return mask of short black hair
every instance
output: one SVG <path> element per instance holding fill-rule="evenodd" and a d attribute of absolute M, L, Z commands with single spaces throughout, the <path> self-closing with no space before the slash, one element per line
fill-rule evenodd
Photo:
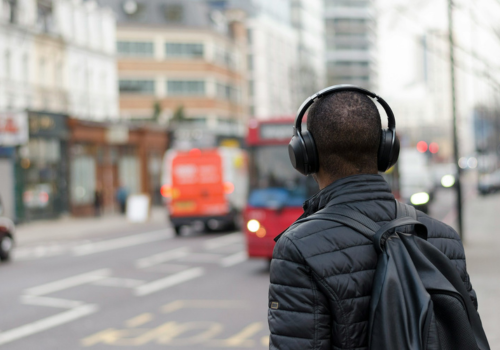
<path fill-rule="evenodd" d="M 326 173 L 334 175 L 343 175 L 357 173 L 369 173 L 377 170 L 377 157 L 381 134 L 381 121 L 378 109 L 374 101 L 362 93 L 349 91 L 342 91 L 322 97 L 313 103 L 309 110 L 307 118 L 307 128 L 314 138 L 317 148 L 320 166 Z"/>

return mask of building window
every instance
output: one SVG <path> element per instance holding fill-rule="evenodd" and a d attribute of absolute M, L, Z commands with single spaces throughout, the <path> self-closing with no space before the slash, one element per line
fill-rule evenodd
<path fill-rule="evenodd" d="M 154 80 L 119 80 L 119 89 L 120 93 L 126 93 L 147 94 L 155 94 L 155 84 Z"/>
<path fill-rule="evenodd" d="M 247 56 L 247 63 L 248 69 L 249 71 L 253 71 L 254 67 L 254 60 L 253 55 L 249 54 Z"/>
<path fill-rule="evenodd" d="M 165 52 L 167 57 L 184 57 L 199 58 L 203 57 L 204 53 L 204 48 L 203 44 L 199 43 L 165 43 Z"/>
<path fill-rule="evenodd" d="M 54 26 L 53 9 L 52 2 L 46 1 L 37 1 L 37 25 L 41 31 L 47 33 L 51 32 Z"/>
<path fill-rule="evenodd" d="M 178 96 L 179 95 L 196 95 L 200 96 L 205 95 L 205 81 L 192 81 L 184 80 L 176 81 L 172 80 L 167 82 L 167 89 L 168 95 Z"/>
<path fill-rule="evenodd" d="M 337 76 L 333 78 L 338 81 L 368 81 L 370 77 L 366 76 Z"/>
<path fill-rule="evenodd" d="M 254 95 L 254 82 L 253 80 L 249 80 L 248 85 L 248 93 L 250 97 L 253 97 Z"/>
<path fill-rule="evenodd" d="M 152 42 L 139 42 L 121 41 L 117 41 L 117 52 L 119 55 L 126 56 L 151 57 L 154 56 L 154 46 Z"/>
<path fill-rule="evenodd" d="M 337 7 L 370 7 L 370 0 L 326 0 L 325 2 L 325 6 L 326 8 Z"/>
<path fill-rule="evenodd" d="M 355 61 L 334 61 L 332 62 L 328 62 L 327 67 L 332 69 L 337 67 L 342 68 L 356 68 L 367 67 L 369 66 L 369 62 Z"/>
<path fill-rule="evenodd" d="M 228 100 L 233 102 L 237 102 L 239 99 L 239 91 L 231 85 L 227 85 L 222 83 L 217 83 L 217 96 L 219 99 Z"/>
<path fill-rule="evenodd" d="M 79 156 L 72 159 L 70 164 L 71 170 L 70 194 L 72 203 L 76 205 L 90 204 L 93 203 L 96 186 L 96 164 L 94 158 L 90 156 Z"/>

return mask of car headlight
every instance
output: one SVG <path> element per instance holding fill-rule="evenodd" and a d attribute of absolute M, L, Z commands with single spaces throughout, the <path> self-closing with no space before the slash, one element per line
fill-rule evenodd
<path fill-rule="evenodd" d="M 251 232 L 255 233 L 255 232 L 259 231 L 260 227 L 261 227 L 260 222 L 254 219 L 252 219 L 248 221 L 247 225 L 247 229 Z"/>
<path fill-rule="evenodd" d="M 410 200 L 413 205 L 422 205 L 428 203 L 428 202 L 430 198 L 428 193 L 424 192 L 419 192 L 421 193 L 416 193 L 411 196 Z"/>
<path fill-rule="evenodd" d="M 452 187 L 455 183 L 455 177 L 452 175 L 444 175 L 441 180 L 441 183 L 443 187 L 447 188 Z"/>

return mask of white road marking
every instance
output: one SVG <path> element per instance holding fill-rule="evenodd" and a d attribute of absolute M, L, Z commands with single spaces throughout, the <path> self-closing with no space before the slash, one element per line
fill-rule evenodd
<path fill-rule="evenodd" d="M 201 276 L 204 274 L 204 269 L 197 267 L 172 275 L 166 277 L 140 286 L 135 289 L 135 295 L 139 296 L 143 296 L 148 295 L 161 290 L 174 286 Z"/>
<path fill-rule="evenodd" d="M 205 242 L 205 249 L 210 250 L 238 243 L 242 243 L 243 239 L 243 235 L 240 233 L 234 233 L 224 236 L 212 239 L 209 240 Z"/>
<path fill-rule="evenodd" d="M 93 282 L 104 279 L 111 274 L 111 269 L 101 269 L 71 277 L 52 282 L 35 287 L 30 288 L 25 290 L 26 294 L 38 296 L 51 293 L 73 287 Z"/>
<path fill-rule="evenodd" d="M 114 239 L 81 245 L 73 248 L 72 251 L 76 256 L 82 256 L 118 249 L 134 246 L 147 243 L 169 239 L 169 237 L 166 233 L 166 229 L 165 229 L 144 233 Z"/>
<path fill-rule="evenodd" d="M 188 255 L 189 249 L 186 247 L 182 247 L 180 248 L 174 249 L 147 257 L 136 260 L 136 267 L 140 269 L 149 267 L 165 262 L 184 257 Z"/>
<path fill-rule="evenodd" d="M 185 270 L 186 270 L 193 266 L 177 264 L 172 264 L 168 263 L 170 264 L 160 264 L 152 266 L 148 268 L 148 271 L 157 272 L 159 272 L 165 274 L 170 274 L 179 272 Z"/>
<path fill-rule="evenodd" d="M 247 260 L 248 256 L 246 251 L 243 251 L 239 252 L 221 259 L 220 264 L 221 266 L 226 267 L 234 266 L 235 265 L 243 262 Z"/>
<path fill-rule="evenodd" d="M 18 247 L 12 251 L 15 260 L 32 260 L 40 258 L 50 257 L 64 254 L 70 251 L 76 246 L 80 246 L 89 243 L 89 240 L 83 240 L 74 242 L 54 241 L 48 242 L 43 245 L 37 245 L 35 246 L 31 245 Z"/>
<path fill-rule="evenodd" d="M 113 287 L 134 288 L 144 284 L 145 282 L 141 280 L 134 279 L 120 278 L 116 278 L 110 277 L 94 282 L 92 282 L 93 285 L 106 286 Z"/>
<path fill-rule="evenodd" d="M 37 321 L 0 333 L 0 345 L 1 345 L 44 331 L 75 320 L 94 313 L 99 309 L 96 305 L 88 305 L 84 305 Z"/>
<path fill-rule="evenodd" d="M 205 253 L 192 253 L 188 255 L 179 259 L 180 262 L 185 262 L 204 263 L 218 263 L 221 259 L 221 255 L 217 254 Z"/>
<path fill-rule="evenodd" d="M 20 299 L 22 304 L 32 305 L 45 306 L 49 307 L 64 308 L 71 309 L 83 305 L 83 302 L 74 300 L 69 300 L 57 298 L 47 297 L 34 296 L 30 295 L 23 295 Z"/>

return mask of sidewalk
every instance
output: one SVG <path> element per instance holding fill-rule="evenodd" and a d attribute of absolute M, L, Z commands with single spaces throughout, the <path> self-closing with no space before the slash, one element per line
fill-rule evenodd
<path fill-rule="evenodd" d="M 16 244 L 19 246 L 34 244 L 40 241 L 87 239 L 96 236 L 102 236 L 103 233 L 110 232 L 110 233 L 123 231 L 132 227 L 143 228 L 146 230 L 150 228 L 167 227 L 166 213 L 164 207 L 154 207 L 151 211 L 150 219 L 146 222 L 142 223 L 132 223 L 127 220 L 126 216 L 118 214 L 109 214 L 98 217 L 88 217 L 84 218 L 66 217 L 54 220 L 39 221 L 18 225 L 16 229 Z"/>
<path fill-rule="evenodd" d="M 464 239 L 468 270 L 472 284 L 478 295 L 479 310 L 486 333 L 492 350 L 500 350 L 500 193 L 483 197 L 479 196 L 470 198 L 465 204 L 465 232 Z"/>

